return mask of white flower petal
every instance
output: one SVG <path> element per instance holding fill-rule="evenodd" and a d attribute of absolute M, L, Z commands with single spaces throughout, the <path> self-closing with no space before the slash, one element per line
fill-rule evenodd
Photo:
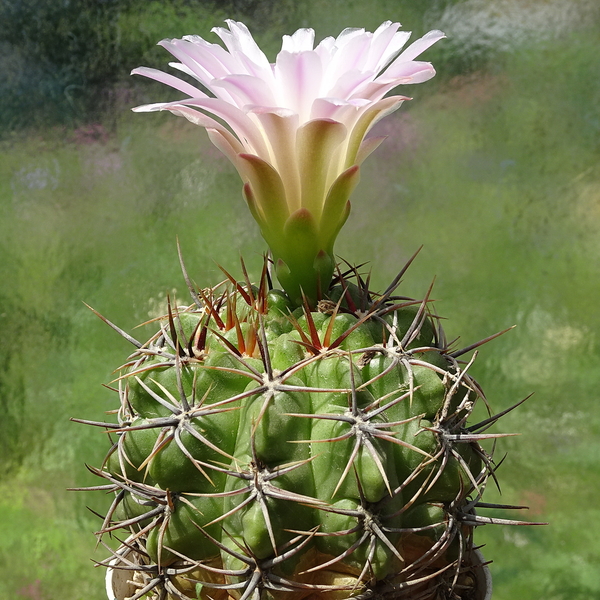
<path fill-rule="evenodd" d="M 212 31 L 218 35 L 223 41 L 233 57 L 237 59 L 241 65 L 245 67 L 247 73 L 259 76 L 260 75 L 266 76 L 270 71 L 270 65 L 266 56 L 256 43 L 253 37 L 246 26 L 242 23 L 231 20 L 225 20 L 231 30 L 229 32 L 224 28 L 213 28 Z"/>
<path fill-rule="evenodd" d="M 385 71 L 383 75 L 376 79 L 376 83 L 386 84 L 395 82 L 394 85 L 420 83 L 432 78 L 435 74 L 435 68 L 429 63 L 418 61 L 406 62 L 408 63 L 399 62 L 395 62 Z"/>
<path fill-rule="evenodd" d="M 380 32 L 374 33 L 369 64 L 376 59 L 376 64 L 371 67 L 374 71 L 379 72 L 391 62 L 406 43 L 410 37 L 410 32 L 402 31 L 396 31 L 398 24 L 394 24 Z"/>
<path fill-rule="evenodd" d="M 297 30 L 292 36 L 284 35 L 282 41 L 282 51 L 293 52 L 291 53 L 298 52 L 312 51 L 314 46 L 314 41 L 315 33 L 313 29 L 307 28 Z"/>
<path fill-rule="evenodd" d="M 271 91 L 268 87 L 264 85 L 264 81 L 257 77 L 244 74 L 234 74 L 212 81 L 211 88 L 224 88 L 234 100 L 236 105 L 240 107 L 248 105 L 257 105 L 272 106 L 276 105 L 276 100 Z"/>
<path fill-rule="evenodd" d="M 359 149 L 356 155 L 355 161 L 356 165 L 361 165 L 368 156 L 376 150 L 387 137 L 388 136 L 381 136 L 377 137 L 368 137 L 360 144 Z"/>
<path fill-rule="evenodd" d="M 346 28 L 339 34 L 335 41 L 335 46 L 339 49 L 343 48 L 353 39 L 357 37 L 365 34 L 364 28 Z"/>
<path fill-rule="evenodd" d="M 414 42 L 403 52 L 399 55 L 398 60 L 405 61 L 411 61 L 439 40 L 446 37 L 444 33 L 438 30 L 434 30 L 429 32 L 419 39 Z"/>
<path fill-rule="evenodd" d="M 163 110 L 165 103 L 153 103 L 151 104 L 142 105 L 135 107 L 131 108 L 132 112 L 141 112 L 139 113 L 148 112 L 157 112 Z"/>
<path fill-rule="evenodd" d="M 358 98 L 367 99 L 373 103 L 382 99 L 388 91 L 397 85 L 395 82 L 391 84 L 387 83 L 383 84 L 378 81 L 367 81 L 363 86 L 359 87 L 355 93 L 349 100 L 354 100 Z"/>
<path fill-rule="evenodd" d="M 372 34 L 363 32 L 365 30 L 349 30 L 350 32 L 343 39 L 343 46 L 340 47 L 337 42 L 324 74 L 324 81 L 329 82 L 329 85 L 333 84 L 348 71 L 355 70 L 369 70 L 365 65 L 368 57 Z M 325 95 L 330 95 L 327 88 Z"/>
<path fill-rule="evenodd" d="M 333 49 L 335 46 L 336 40 L 332 36 L 328 36 L 319 43 L 315 49 L 315 52 L 321 57 L 322 61 L 326 61 L 329 62 Z"/>
<path fill-rule="evenodd" d="M 182 104 L 174 103 L 160 103 L 160 104 L 140 106 L 133 109 L 133 112 L 150 112 L 166 110 L 177 116 L 182 116 L 186 118 L 191 122 L 206 128 L 213 128 L 227 131 L 222 125 L 210 117 L 199 111 L 193 109 Z"/>
<path fill-rule="evenodd" d="M 219 129 L 207 127 L 207 134 L 212 143 L 237 167 L 237 159 L 238 155 L 244 152 L 244 148 L 234 135 L 225 129 Z"/>
<path fill-rule="evenodd" d="M 230 72 L 228 68 L 215 55 L 213 51 L 205 46 L 184 40 L 163 40 L 158 44 L 162 46 L 178 59 L 182 65 L 187 68 L 187 72 L 206 85 L 215 78 L 224 76 Z"/>
<path fill-rule="evenodd" d="M 334 84 L 324 95 L 328 97 L 337 98 L 350 98 L 361 93 L 358 91 L 364 88 L 365 84 L 374 80 L 376 73 L 375 71 L 362 71 L 357 69 L 353 69 L 345 72 L 335 80 Z"/>
<path fill-rule="evenodd" d="M 212 28 L 212 32 L 216 33 L 223 41 L 228 49 L 232 54 L 236 51 L 243 53 L 253 60 L 256 64 L 259 64 L 267 59 L 256 43 L 252 35 L 245 24 L 229 19 L 225 21 L 229 27 L 229 31 L 221 27 Z"/>
<path fill-rule="evenodd" d="M 244 147 L 246 151 L 261 156 L 268 156 L 268 149 L 265 139 L 256 125 L 241 109 L 222 100 L 214 98 L 207 98 L 201 99 L 193 98 L 177 102 L 163 104 L 163 109 L 168 110 L 172 110 L 184 105 L 187 107 L 202 109 L 221 119 L 227 123 Z"/>
<path fill-rule="evenodd" d="M 298 115 L 290 111 L 273 111 L 257 107 L 252 109 L 252 114 L 260 124 L 270 145 L 270 162 L 280 174 L 284 185 L 286 200 L 291 213 L 301 207 L 300 186 L 300 175 L 297 165 L 298 160 L 296 142 L 298 127 Z"/>
<path fill-rule="evenodd" d="M 281 117 L 295 117 L 296 121 L 298 120 L 298 115 L 293 110 L 276 106 L 248 105 L 243 108 L 249 114 L 260 114 L 267 113 L 274 114 Z"/>
<path fill-rule="evenodd" d="M 360 116 L 357 120 L 346 143 L 346 149 L 345 162 L 341 168 L 344 169 L 356 164 L 361 145 L 367 134 L 377 121 L 393 112 L 399 108 L 405 99 L 405 97 L 399 96 L 391 96 L 383 99 L 367 107 L 361 112 Z"/>
<path fill-rule="evenodd" d="M 132 70 L 131 74 L 141 75 L 155 80 L 172 87 L 192 97 L 207 97 L 206 94 L 194 86 L 174 76 L 155 69 L 144 67 L 140 67 Z"/>
<path fill-rule="evenodd" d="M 336 98 L 319 98 L 314 101 L 311 113 L 311 119 L 329 119 L 341 122 L 351 127 L 354 120 L 353 117 L 357 111 L 361 101 L 353 102 Z M 370 101 L 362 101 L 368 104 Z"/>
<path fill-rule="evenodd" d="M 290 108 L 299 115 L 301 122 L 308 120 L 313 100 L 319 95 L 322 78 L 322 67 L 320 58 L 316 52 L 312 51 L 293 53 L 282 51 L 278 54 L 274 70 L 277 83 L 277 96 L 283 106 Z"/>

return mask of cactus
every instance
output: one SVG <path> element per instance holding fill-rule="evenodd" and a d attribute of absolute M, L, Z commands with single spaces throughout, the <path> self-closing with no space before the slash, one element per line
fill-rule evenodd
<path fill-rule="evenodd" d="M 500 521 L 476 514 L 489 476 L 494 477 L 495 463 L 479 442 L 504 435 L 485 432 L 504 412 L 471 425 L 468 420 L 483 392 L 468 372 L 477 353 L 467 362 L 460 359 L 491 338 L 459 350 L 448 343 L 427 292 L 421 301 L 397 295 L 397 288 L 412 259 L 381 294 L 369 289 L 369 277 L 347 264 L 334 264 L 333 243 L 350 210 L 348 198 L 357 181 L 360 162 L 380 143 L 364 137 L 375 121 L 399 106 L 405 98 L 383 96 L 399 83 L 418 83 L 434 75 L 432 66 L 412 59 L 444 35 L 433 31 L 398 55 L 408 35 L 386 22 L 373 34 L 351 29 L 312 48 L 312 30 L 301 30 L 287 39 L 274 67 L 267 63 L 244 25 L 230 21 L 228 30 L 216 29 L 230 52 L 196 37 L 161 42 L 182 62 L 180 69 L 197 78 L 215 97 L 186 82 L 151 69 L 135 70 L 189 94 L 191 99 L 142 107 L 138 110 L 169 110 L 207 128 L 213 142 L 230 157 L 243 178 L 245 199 L 271 249 L 255 286 L 243 265 L 241 282 L 225 271 L 224 283 L 209 289 L 196 286 L 180 261 L 193 303 L 184 307 L 170 302 L 156 334 L 144 344 L 104 319 L 135 346 L 114 384 L 120 400 L 117 423 L 82 421 L 108 430 L 112 444 L 102 466 L 90 469 L 106 482 L 95 488 L 115 493 L 98 533 L 103 544 L 106 535 L 125 530 L 127 537 L 105 562 L 111 573 L 124 572 L 129 582 L 122 598 L 248 600 L 405 598 L 410 600 L 477 599 L 478 568 L 472 532 L 476 525 Z M 293 84 L 285 65 L 300 79 L 320 60 L 321 96 L 306 98 L 307 79 L 298 82 L 298 97 L 291 99 L 283 83 Z M 338 54 L 352 50 L 353 61 L 342 70 Z M 355 86 L 336 102 L 330 95 L 351 83 Z M 231 131 L 201 111 L 228 120 Z M 271 89 L 256 87 L 262 78 Z M 283 289 L 273 286 L 275 274 Z"/>
<path fill-rule="evenodd" d="M 285 292 L 270 287 L 267 261 L 258 287 L 230 277 L 214 290 L 196 289 L 186 275 L 194 304 L 169 308 L 156 335 L 143 345 L 111 324 L 136 347 L 120 370 L 118 424 L 90 423 L 110 430 L 113 444 L 101 468 L 92 469 L 116 495 L 98 534 L 126 529 L 129 535 L 110 561 L 111 568 L 134 568 L 137 595 L 131 597 L 170 598 L 304 598 L 316 593 L 332 599 L 356 597 L 442 598 L 457 586 L 472 587 L 473 527 L 491 520 L 474 513 L 495 463 L 478 442 L 503 435 L 483 433 L 500 415 L 469 426 L 466 422 L 482 392 L 468 371 L 473 359 L 464 365 L 458 358 L 474 349 L 451 350 L 427 296 L 420 302 L 395 294 L 403 271 L 381 295 L 372 293 L 356 268 L 338 272 L 316 310 L 294 306 Z"/>

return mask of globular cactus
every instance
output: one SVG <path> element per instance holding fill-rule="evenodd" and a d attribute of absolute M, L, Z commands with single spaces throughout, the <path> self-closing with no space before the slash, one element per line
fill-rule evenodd
<path fill-rule="evenodd" d="M 395 295 L 402 272 L 380 296 L 371 292 L 357 270 L 340 271 L 314 311 L 306 305 L 295 309 L 284 291 L 271 289 L 266 265 L 258 287 L 231 278 L 215 289 L 197 289 L 188 280 L 194 303 L 184 308 L 170 305 L 158 332 L 144 345 L 123 333 L 136 347 L 118 377 L 118 424 L 93 423 L 110 429 L 113 444 L 102 466 L 93 470 L 115 495 L 98 535 L 125 529 L 128 535 L 109 562 L 112 569 L 129 571 L 132 598 L 225 599 L 322 597 L 330 599 L 382 597 L 420 599 L 471 598 L 475 581 L 472 531 L 479 522 L 494 521 L 474 514 L 494 464 L 479 440 L 500 435 L 483 433 L 498 417 L 472 425 L 466 423 L 482 391 L 458 357 L 473 349 L 451 350 L 427 295 L 422 302 Z"/>

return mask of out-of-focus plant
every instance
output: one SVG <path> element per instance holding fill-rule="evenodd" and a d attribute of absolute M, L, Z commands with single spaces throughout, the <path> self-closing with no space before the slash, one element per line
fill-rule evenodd
<path fill-rule="evenodd" d="M 87 109 L 92 95 L 89 91 L 112 80 L 119 69 L 121 56 L 118 50 L 117 22 L 120 5 L 116 2 L 91 2 L 87 0 L 74 0 L 70 2 L 49 0 L 5 0 L 0 5 L 0 38 L 2 42 L 0 68 L 5 74 L 0 83 L 0 124 L 1 128 L 43 125 L 49 122 L 66 122 Z"/>
<path fill-rule="evenodd" d="M 152 49 L 155 45 L 156 30 L 159 26 L 165 35 L 177 35 L 190 26 L 202 30 L 203 20 L 218 13 L 216 3 L 211 0 L 190 1 L 178 0 L 168 2 L 133 0 L 0 0 L 0 70 L 4 76 L 0 79 L 0 131 L 54 125 L 72 125 L 98 119 L 117 97 L 114 90 L 128 74 L 132 65 L 144 60 L 152 63 Z"/>

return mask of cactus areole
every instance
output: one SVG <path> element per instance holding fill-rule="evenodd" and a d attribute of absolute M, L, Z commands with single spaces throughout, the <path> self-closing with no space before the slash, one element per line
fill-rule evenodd
<path fill-rule="evenodd" d="M 206 128 L 211 140 L 230 158 L 244 180 L 244 197 L 271 250 L 258 281 L 250 281 L 243 266 L 241 282 L 225 271 L 225 282 L 213 288 L 196 287 L 181 263 L 193 303 L 187 307 L 169 303 L 156 335 L 143 344 L 104 319 L 135 346 L 113 386 L 120 399 L 116 423 L 81 421 L 107 430 L 112 444 L 102 465 L 91 470 L 106 481 L 95 488 L 115 494 L 97 535 L 102 543 L 110 533 L 123 541 L 103 564 L 109 567 L 109 599 L 290 600 L 396 598 L 411 600 L 482 600 L 483 569 L 473 546 L 473 527 L 499 520 L 476 514 L 488 477 L 494 473 L 494 461 L 480 442 L 502 434 L 484 433 L 500 415 L 469 425 L 473 406 L 484 394 L 468 372 L 475 356 L 464 361 L 479 344 L 458 350 L 449 346 L 428 296 L 418 301 L 397 294 L 407 264 L 385 291 L 374 293 L 360 270 L 334 261 L 333 244 L 350 210 L 349 197 L 358 179 L 359 164 L 382 140 L 364 138 L 376 121 L 399 107 L 406 97 L 385 95 L 398 85 L 425 81 L 435 74 L 431 65 L 414 59 L 444 35 L 434 30 L 403 50 L 409 35 L 388 21 L 373 33 L 351 28 L 314 46 L 314 31 L 304 28 L 285 38 L 275 63 L 270 64 L 243 24 L 228 20 L 229 29 L 214 29 L 226 47 L 193 36 L 160 43 L 180 61 L 171 65 L 197 81 L 197 85 L 150 68 L 133 71 L 177 88 L 187 99 L 141 107 L 137 111 L 168 110 Z M 273 286 L 273 272 L 283 289 Z"/>

